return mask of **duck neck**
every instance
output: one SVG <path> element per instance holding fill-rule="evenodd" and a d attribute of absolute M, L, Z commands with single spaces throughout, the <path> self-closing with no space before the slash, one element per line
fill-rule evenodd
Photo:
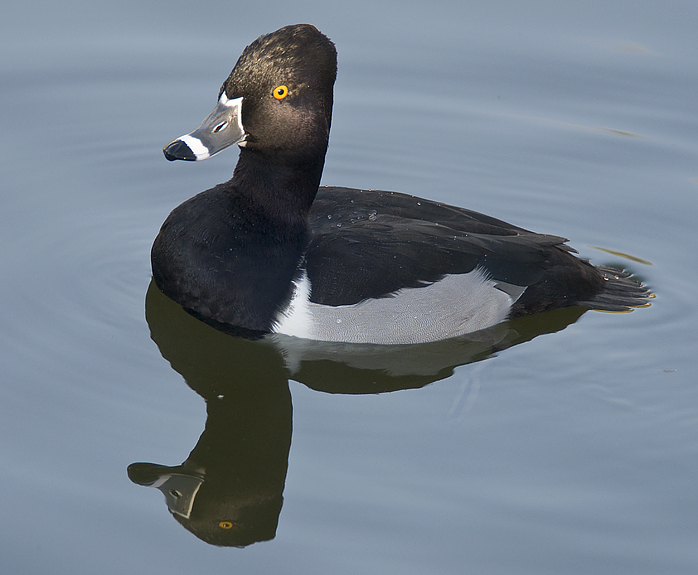
<path fill-rule="evenodd" d="M 248 202 L 258 208 L 267 217 L 281 225 L 287 225 L 294 227 L 300 224 L 306 225 L 309 211 L 318 189 L 324 164 L 324 154 L 316 160 L 300 164 L 295 163 L 291 164 L 271 162 L 267 156 L 259 152 L 242 148 L 233 176 L 232 183 L 237 194 L 245 196 Z"/>

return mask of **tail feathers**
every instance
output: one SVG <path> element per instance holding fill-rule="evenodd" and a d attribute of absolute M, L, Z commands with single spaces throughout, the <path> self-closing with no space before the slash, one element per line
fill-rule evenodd
<path fill-rule="evenodd" d="M 628 312 L 637 307 L 648 307 L 651 299 L 655 297 L 645 285 L 635 280 L 629 272 L 619 270 L 607 267 L 600 266 L 596 268 L 600 273 L 604 281 L 604 288 L 597 294 L 586 301 L 580 301 L 579 305 L 598 311 L 617 312 Z"/>

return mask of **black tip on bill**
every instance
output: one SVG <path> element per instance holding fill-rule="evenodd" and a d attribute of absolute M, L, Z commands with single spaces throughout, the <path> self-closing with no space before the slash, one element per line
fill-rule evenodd
<path fill-rule="evenodd" d="M 167 160 L 172 161 L 177 160 L 196 161 L 197 158 L 187 144 L 182 141 L 183 140 L 178 139 L 166 146 L 163 151 Z"/>

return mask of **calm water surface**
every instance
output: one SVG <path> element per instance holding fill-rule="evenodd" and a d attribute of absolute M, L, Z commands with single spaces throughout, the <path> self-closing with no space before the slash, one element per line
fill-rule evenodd
<path fill-rule="evenodd" d="M 692 2 L 590 2 L 570 10 L 555 2 L 490 2 L 371 3 L 263 2 L 250 7 L 221 2 L 36 2 L 5 6 L 0 27 L 0 140 L 2 148 L 0 327 L 0 483 L 3 495 L 0 558 L 3 573 L 567 573 L 698 573 L 698 412 L 695 251 L 698 210 L 697 6 Z M 314 23 L 337 43 L 340 65 L 332 135 L 323 183 L 402 191 L 472 208 L 537 231 L 566 236 L 585 258 L 630 268 L 658 294 L 651 308 L 624 315 L 564 312 L 500 326 L 475 340 L 379 353 L 375 349 L 295 348 L 234 340 L 199 324 L 150 287 L 149 245 L 169 211 L 184 199 L 231 176 L 234 151 L 200 164 L 167 163 L 160 149 L 173 138 L 194 128 L 212 108 L 219 88 L 244 46 L 261 34 L 301 20 Z"/>

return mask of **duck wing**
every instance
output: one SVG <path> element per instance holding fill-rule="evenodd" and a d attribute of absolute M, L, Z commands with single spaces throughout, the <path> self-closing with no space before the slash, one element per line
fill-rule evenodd
<path fill-rule="evenodd" d="M 572 251 L 561 237 L 537 234 L 479 213 L 395 192 L 366 191 L 343 188 L 320 188 L 309 216 L 310 239 L 305 262 L 311 285 L 311 302 L 333 306 L 355 304 L 368 299 L 388 297 L 400 289 L 425 287 L 454 274 L 465 274 L 478 269 L 516 299 L 527 287 L 540 281 L 553 260 L 561 256 L 578 261 L 563 252 Z"/>

